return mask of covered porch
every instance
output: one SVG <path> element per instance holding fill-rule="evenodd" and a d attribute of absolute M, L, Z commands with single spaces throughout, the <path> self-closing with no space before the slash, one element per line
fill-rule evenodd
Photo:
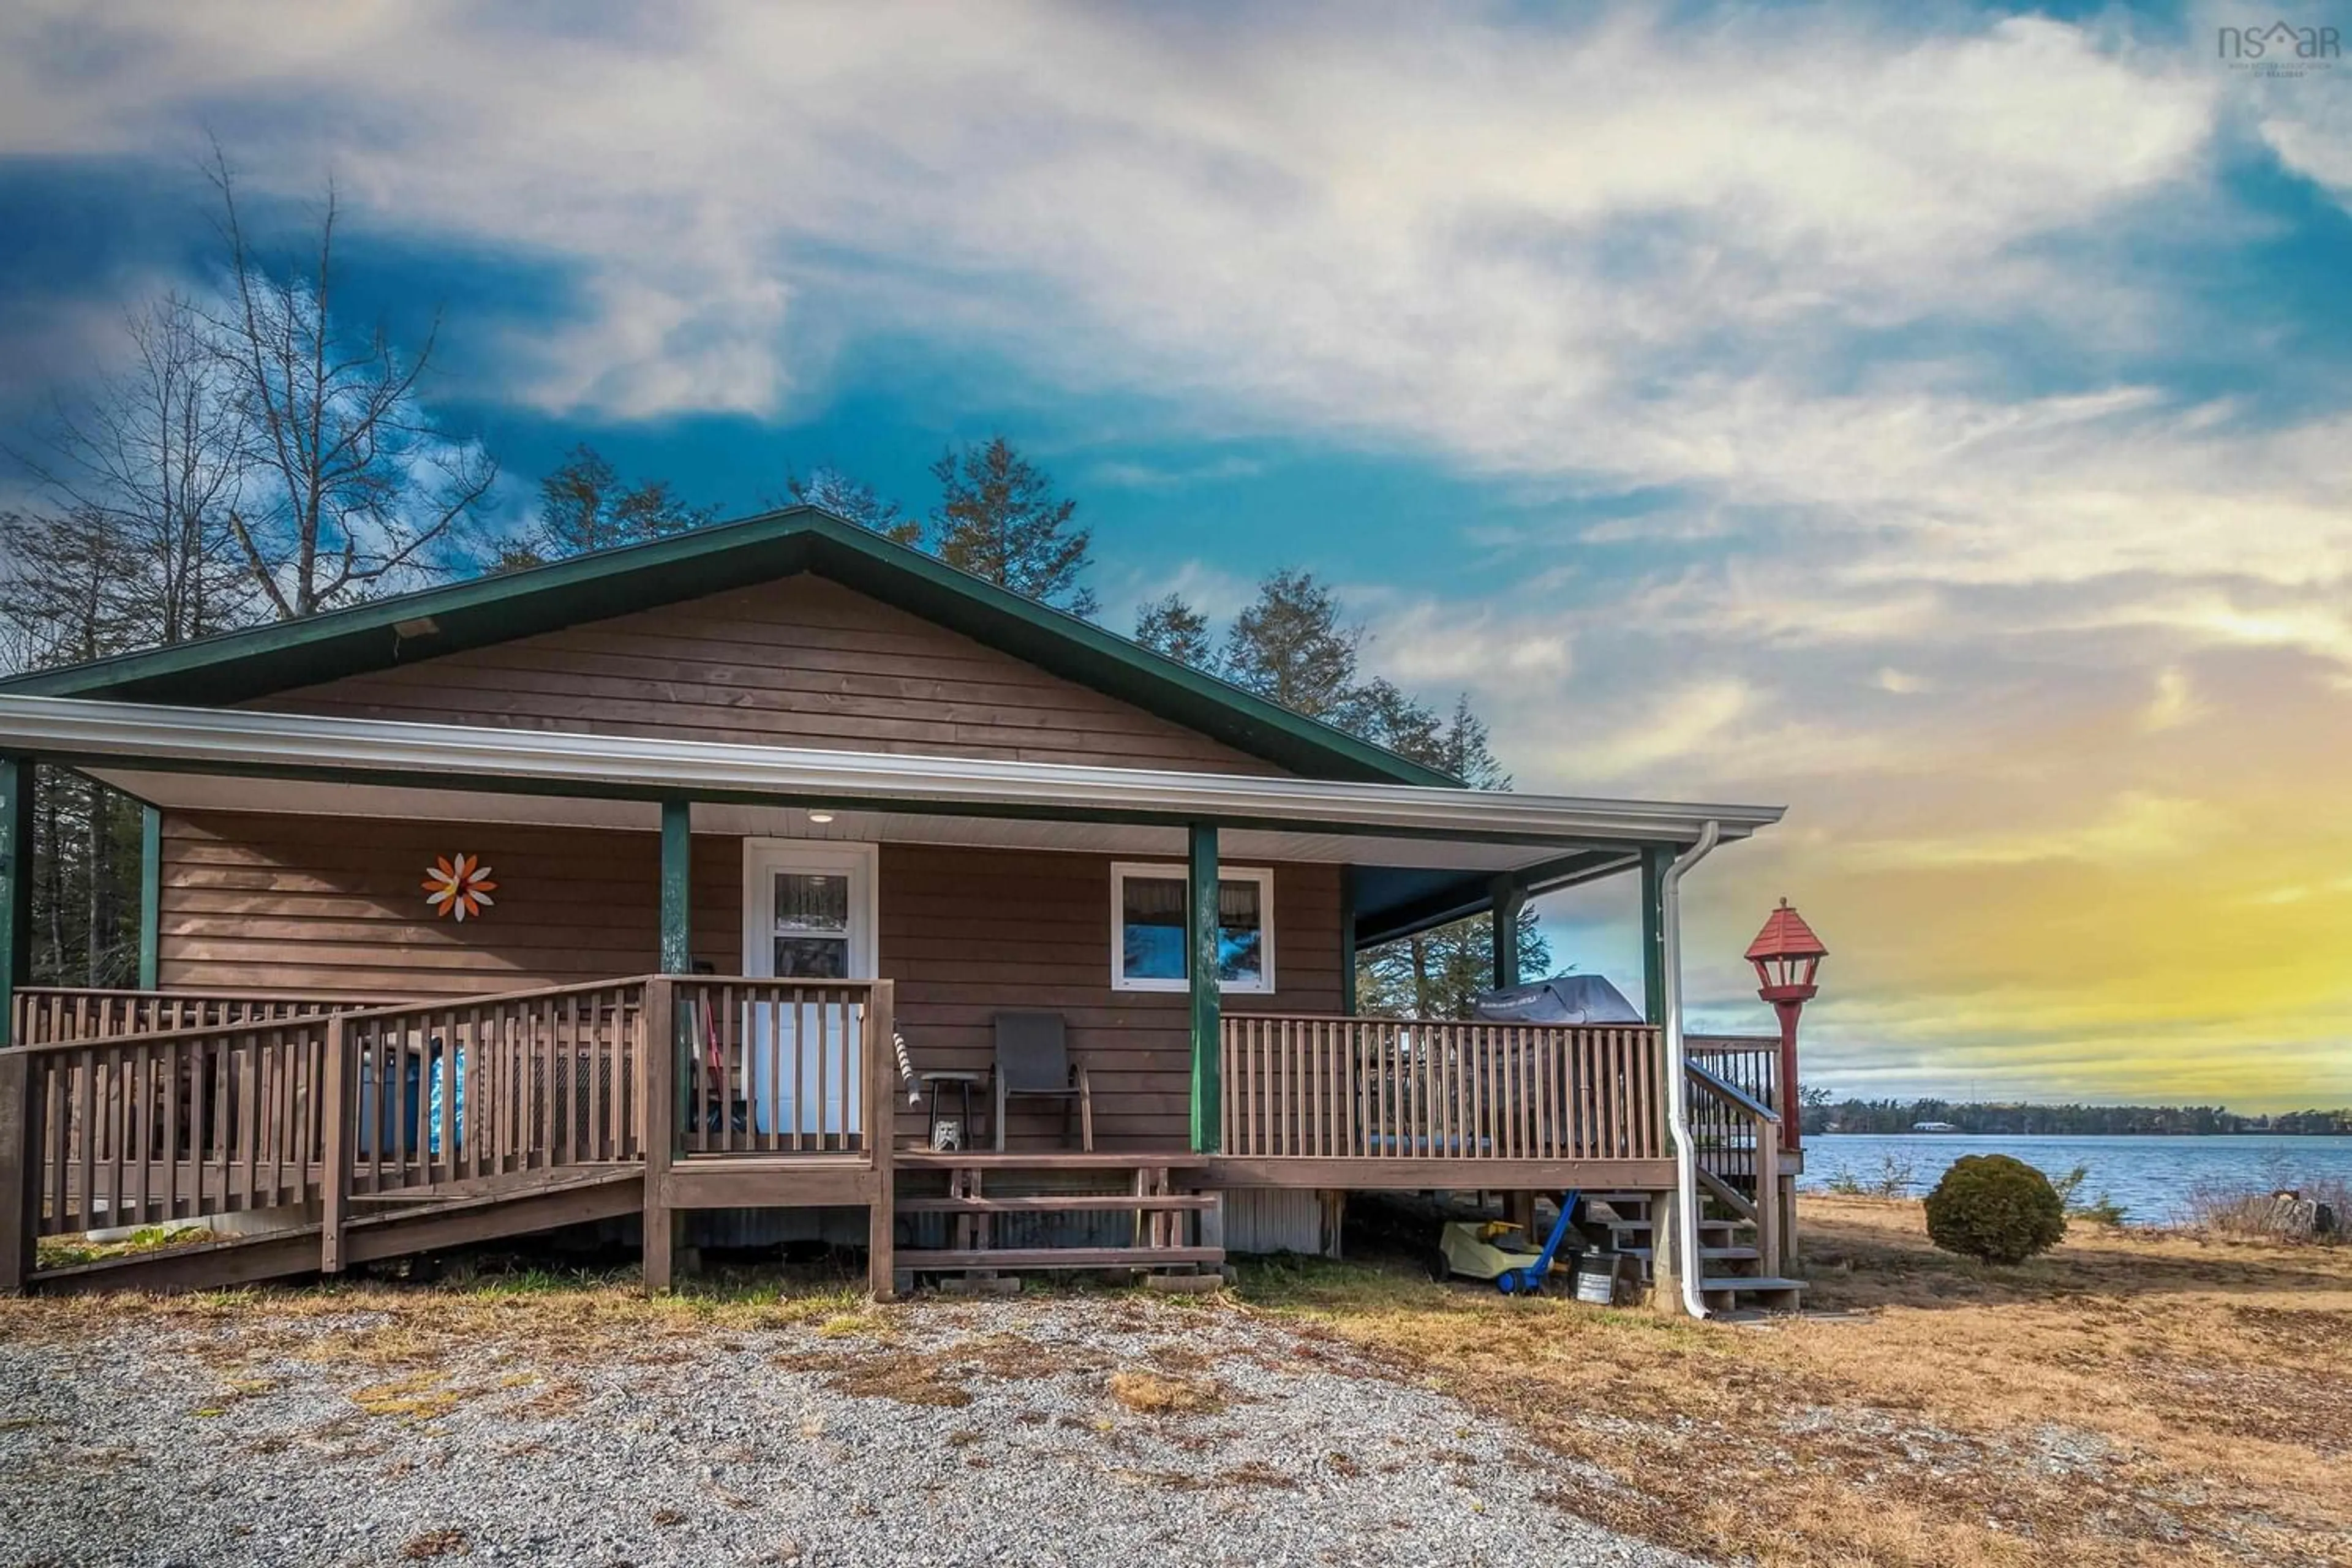
<path fill-rule="evenodd" d="M 0 1283 L 33 1283 L 37 1237 L 256 1212 L 280 1222 L 275 1247 L 331 1270 L 432 1236 L 508 1235 L 523 1218 L 642 1216 L 649 1282 L 666 1282 L 677 1215 L 698 1209 L 864 1206 L 877 1291 L 909 1267 L 956 1267 L 996 1217 L 1046 1197 L 1003 1178 L 1061 1172 L 1060 1200 L 1135 1215 L 1136 1247 L 1179 1268 L 1223 1256 L 1220 1195 L 1242 1190 L 1670 1191 L 1676 1183 L 1666 1021 L 1675 1009 L 1668 868 L 1701 840 L 1743 837 L 1779 816 L 1771 808 L 1575 800 L 1402 785 L 828 751 L 0 696 L 8 868 L 24 865 L 31 765 L 73 766 L 148 803 L 149 834 L 141 987 L 114 994 L 24 986 L 22 919 L 11 922 L 7 1050 L 0 1055 L 0 1174 L 19 1216 Z M 470 929 L 415 911 L 397 933 L 334 913 L 299 915 L 192 826 L 262 821 L 323 863 L 397 824 L 470 836 L 524 834 L 612 869 L 537 965 L 585 965 L 591 976 L 501 987 L 483 952 L 509 905 L 492 904 Z M 1510 913 L 1540 891 L 1622 876 L 1644 920 L 1646 1024 L 1587 1026 L 1362 1017 L 1354 998 L 1355 951 L 1494 909 L 1496 982 L 1517 980 Z M 989 1129 L 976 1148 L 932 1149 L 929 1106 L 909 1098 L 922 1073 L 992 1071 L 992 1016 L 1013 1009 L 1058 1014 L 1092 1082 L 1096 1146 L 1071 1149 L 1047 1122 Z M 1770 1191 L 1777 1089 L 1726 1083 L 1723 1187 L 1751 1205 Z M 1155 957 L 1154 898 L 1119 899 L 1124 880 L 1177 884 L 1178 967 Z M 166 832 L 187 837 L 189 897 L 167 910 Z M 642 884 L 642 921 L 612 889 Z M 783 906 L 814 889 L 824 909 Z"/>

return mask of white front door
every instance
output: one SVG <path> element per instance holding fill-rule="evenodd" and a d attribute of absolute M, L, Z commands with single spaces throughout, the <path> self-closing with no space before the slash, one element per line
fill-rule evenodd
<path fill-rule="evenodd" d="M 748 976 L 823 982 L 872 979 L 876 973 L 876 847 L 775 839 L 746 839 L 744 849 L 745 881 L 743 973 Z M 852 1134 L 861 1127 L 863 1063 L 858 1037 L 864 1011 L 862 999 L 854 1006 L 806 1005 L 797 1008 L 753 1007 L 741 1037 L 751 1047 L 751 1120 L 756 1131 Z"/>

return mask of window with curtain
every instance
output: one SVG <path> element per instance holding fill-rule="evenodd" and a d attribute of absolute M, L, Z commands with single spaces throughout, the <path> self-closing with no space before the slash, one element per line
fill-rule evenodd
<path fill-rule="evenodd" d="M 1181 865 L 1123 863 L 1112 867 L 1114 989 L 1183 991 L 1189 984 L 1186 868 Z M 1221 990 L 1237 992 L 1273 991 L 1272 871 L 1259 868 L 1221 870 L 1218 902 L 1218 974 Z"/>

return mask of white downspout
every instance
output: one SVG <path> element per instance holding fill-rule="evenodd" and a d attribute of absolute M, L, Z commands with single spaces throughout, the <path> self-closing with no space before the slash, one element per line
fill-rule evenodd
<path fill-rule="evenodd" d="M 1686 1313 L 1696 1320 L 1708 1316 L 1702 1291 L 1703 1264 L 1700 1255 L 1699 1192 L 1687 1115 L 1688 1089 L 1682 1016 L 1678 889 L 1682 877 L 1714 849 L 1721 837 L 1719 822 L 1705 822 L 1697 841 L 1671 864 L 1662 878 L 1660 923 L 1664 1035 L 1669 1130 L 1676 1158 L 1678 1237 L 1675 1248 L 1680 1268 L 1682 1294 Z"/>

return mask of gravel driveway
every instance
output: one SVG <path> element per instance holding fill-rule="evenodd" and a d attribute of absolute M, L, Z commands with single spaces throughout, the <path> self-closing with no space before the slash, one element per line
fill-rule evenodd
<path fill-rule="evenodd" d="M 1603 1531 L 1544 1500 L 1556 1467 L 1449 1397 L 1357 1364 L 1341 1346 L 1224 1308 L 1108 1297 L 921 1303 L 814 1324 L 613 1335 L 549 1331 L 545 1313 L 518 1314 L 513 1333 L 476 1308 L 462 1332 L 420 1332 L 407 1314 L 279 1311 L 265 1297 L 212 1316 L 133 1318 L 40 1342 L 0 1343 L 0 1558 L 9 1563 L 136 1565 L 386 1563 L 467 1558 L 551 1564 L 1688 1564 L 1690 1559 Z"/>

